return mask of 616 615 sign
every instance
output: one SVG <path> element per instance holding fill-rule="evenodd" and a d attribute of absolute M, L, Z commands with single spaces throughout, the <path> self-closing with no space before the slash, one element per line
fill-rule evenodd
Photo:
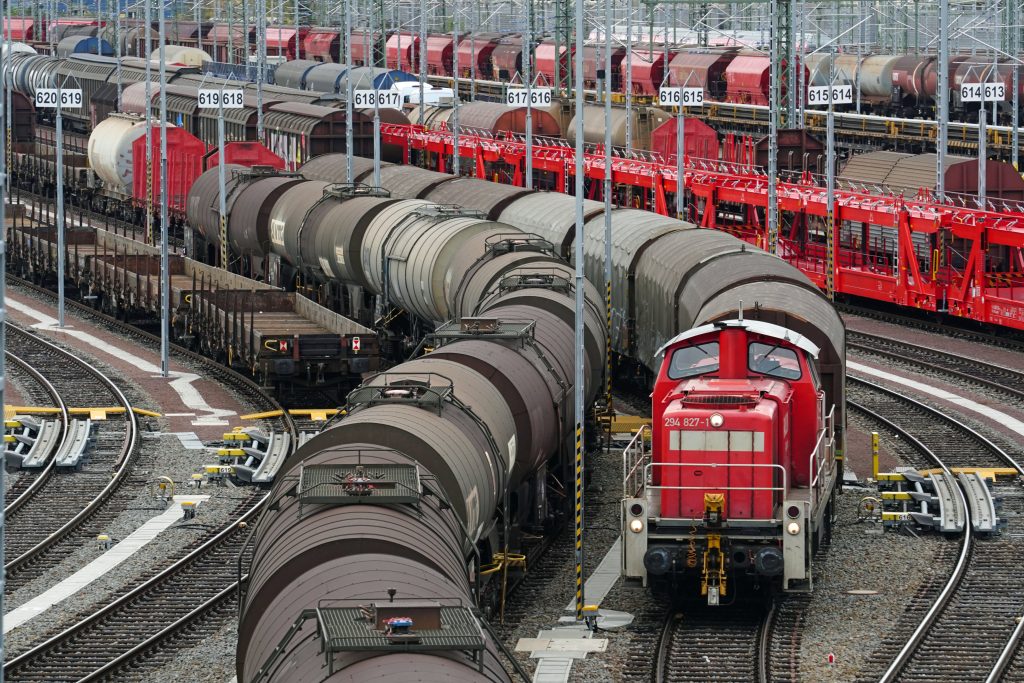
<path fill-rule="evenodd" d="M 62 108 L 80 108 L 83 103 L 82 89 L 67 89 L 45 88 L 36 91 L 35 102 L 35 106 L 41 108 L 57 108 L 58 104 Z"/>
<path fill-rule="evenodd" d="M 223 90 L 215 89 L 200 89 L 198 92 L 198 107 L 206 109 L 213 108 L 236 109 L 244 107 L 244 92 L 240 89 Z"/>
<path fill-rule="evenodd" d="M 664 106 L 702 106 L 704 103 L 704 88 L 660 87 L 658 97 L 659 105 Z"/>
<path fill-rule="evenodd" d="M 507 106 L 519 107 L 532 106 L 549 106 L 552 101 L 551 88 L 531 88 L 529 92 L 524 88 L 506 89 L 505 102 Z"/>

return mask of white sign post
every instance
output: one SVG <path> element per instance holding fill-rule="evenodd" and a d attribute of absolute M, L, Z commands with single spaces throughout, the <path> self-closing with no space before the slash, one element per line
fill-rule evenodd
<path fill-rule="evenodd" d="M 199 89 L 198 107 L 202 109 L 218 109 L 218 170 L 219 192 L 219 207 L 220 268 L 229 269 L 228 246 L 226 210 L 225 135 L 224 109 L 238 109 L 244 107 L 244 91 L 240 89 L 225 90 L 221 89 Z"/>
<path fill-rule="evenodd" d="M 676 164 L 677 168 L 676 209 L 677 218 L 684 221 L 686 213 L 685 178 L 685 120 L 683 107 L 690 106 L 704 107 L 705 99 L 705 92 L 703 87 L 686 87 L 689 77 L 683 87 L 671 86 L 659 87 L 658 100 L 660 106 L 677 108 L 676 122 L 677 126 L 677 138 L 676 142 L 677 152 Z"/>
<path fill-rule="evenodd" d="M 400 92 L 391 90 L 378 90 L 358 89 L 353 91 L 354 106 L 358 109 L 380 108 L 401 109 L 403 102 L 403 98 Z"/>
<path fill-rule="evenodd" d="M 39 108 L 56 108 L 56 135 L 55 139 L 57 188 L 56 203 L 58 243 L 58 324 L 62 329 L 65 325 L 65 295 L 64 291 L 65 277 L 65 246 L 63 160 L 63 139 L 62 108 L 79 108 L 83 105 L 82 89 L 67 89 L 47 88 L 37 90 L 35 106 Z"/>

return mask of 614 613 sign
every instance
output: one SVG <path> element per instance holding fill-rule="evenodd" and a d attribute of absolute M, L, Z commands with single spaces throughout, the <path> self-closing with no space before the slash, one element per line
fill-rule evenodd
<path fill-rule="evenodd" d="M 960 91 L 961 101 L 968 102 L 978 102 L 982 101 L 991 102 L 1000 102 L 1005 101 L 1006 95 L 1006 88 L 1004 83 L 966 83 L 961 85 Z"/>
<path fill-rule="evenodd" d="M 35 102 L 35 106 L 41 108 L 57 108 L 59 103 L 60 108 L 80 108 L 83 103 L 82 89 L 66 89 L 44 88 L 36 91 Z"/>

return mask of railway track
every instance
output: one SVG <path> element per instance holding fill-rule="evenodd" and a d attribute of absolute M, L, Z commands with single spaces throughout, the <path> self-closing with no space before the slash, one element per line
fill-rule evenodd
<path fill-rule="evenodd" d="M 1018 559 L 1024 550 L 1024 502 L 1018 482 L 993 484 L 993 496 L 1006 499 L 1000 515 L 1008 519 L 1009 529 L 1001 536 L 989 539 L 977 538 L 970 526 L 969 513 L 958 551 L 950 546 L 939 553 L 936 564 L 956 562 L 945 582 L 937 574 L 926 579 L 906 610 L 893 635 L 887 638 L 872 659 L 891 662 L 881 676 L 881 681 L 944 681 L 985 680 L 994 670 L 1015 627 L 1015 619 L 1024 609 L 1024 597 L 1018 589 L 1024 582 L 1024 569 Z M 1024 474 L 1016 459 L 981 434 L 951 416 L 894 391 L 858 379 L 848 378 L 848 406 L 895 435 L 917 453 L 915 466 L 948 468 L 963 467 L 1010 467 Z"/>
<path fill-rule="evenodd" d="M 212 613 L 227 614 L 236 598 L 240 579 L 244 581 L 243 567 L 247 565 L 248 540 L 251 528 L 264 507 L 265 492 L 254 490 L 250 496 L 241 500 L 227 523 L 211 538 L 186 556 L 100 610 L 5 664 L 4 673 L 9 681 L 81 681 L 117 678 L 128 669 L 159 667 L 172 658 L 176 640 L 190 641 L 189 635 Z"/>
<path fill-rule="evenodd" d="M 126 668 L 157 667 L 170 659 L 177 644 L 190 645 L 233 614 L 242 568 L 248 566 L 246 541 L 263 507 L 265 491 L 256 489 L 228 515 L 228 522 L 193 551 L 141 584 L 123 587 L 125 592 L 103 609 L 5 664 L 8 679 L 51 681 L 116 678 Z M 204 374 L 244 395 L 255 411 L 280 410 L 281 406 L 253 381 L 199 354 L 171 344 L 171 356 L 203 369 Z M 160 338 L 76 302 L 68 300 L 68 310 L 126 336 L 142 346 L 159 349 Z M 263 428 L 289 432 L 294 449 L 299 440 L 300 427 L 285 410 L 281 417 L 262 420 Z M 53 292 L 9 276 L 11 283 L 43 296 L 53 297 Z M 313 423 L 302 422 L 302 429 L 309 429 Z"/>
<path fill-rule="evenodd" d="M 52 460 L 27 488 L 6 508 L 7 526 L 5 540 L 7 591 L 12 592 L 61 563 L 67 554 L 56 551 L 69 543 L 79 544 L 121 511 L 107 504 L 128 478 L 136 455 L 139 437 L 138 420 L 128 399 L 112 380 L 70 352 L 9 323 L 7 329 L 7 348 L 27 364 L 37 368 L 45 368 L 46 376 L 65 403 L 86 407 L 106 406 L 124 408 L 123 416 L 110 414 L 107 420 L 94 422 L 94 443 L 79 469 L 65 472 L 55 468 Z"/>
<path fill-rule="evenodd" d="M 698 607 L 684 612 L 671 612 L 665 622 L 657 650 L 653 680 L 657 683 L 720 681 L 755 681 L 767 683 L 768 655 L 773 611 L 751 607 L 740 609 L 710 609 Z"/>
<path fill-rule="evenodd" d="M 263 420 L 261 424 L 264 428 L 287 432 L 296 437 L 301 431 L 294 420 L 273 397 L 268 394 L 254 381 L 204 355 L 174 343 L 170 343 L 170 358 L 201 369 L 205 378 L 213 380 L 247 398 L 254 412 L 282 411 L 282 417 Z M 68 312 L 92 321 L 147 348 L 158 351 L 161 343 L 160 337 L 127 323 L 78 301 L 69 299 L 65 301 Z M 56 294 L 50 290 L 8 273 L 8 283 L 49 299 L 56 300 Z"/>
<path fill-rule="evenodd" d="M 889 338 L 865 333 L 847 331 L 847 348 L 913 367 L 951 376 L 993 392 L 1002 397 L 1008 397 L 1024 402 L 1024 372 L 990 363 L 942 351 L 938 349 L 912 344 Z"/>
<path fill-rule="evenodd" d="M 6 367 L 7 381 L 14 381 L 20 388 L 24 398 L 31 402 L 34 406 L 58 408 L 61 425 L 61 439 L 64 437 L 69 420 L 68 410 L 55 387 L 37 370 L 24 360 L 8 351 L 5 355 L 8 362 Z M 17 470 L 6 475 L 13 480 L 5 491 L 4 503 L 6 516 L 13 516 L 22 505 L 31 498 L 53 473 L 54 466 L 52 457 L 43 468 Z"/>

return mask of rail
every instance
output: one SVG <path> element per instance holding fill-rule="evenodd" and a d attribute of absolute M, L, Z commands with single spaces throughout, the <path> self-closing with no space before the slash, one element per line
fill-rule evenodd
<path fill-rule="evenodd" d="M 68 408 L 52 383 L 25 361 L 11 352 L 6 352 L 7 358 L 12 361 L 34 378 L 51 397 L 60 412 L 61 429 L 60 440 L 48 457 L 46 464 L 29 486 L 5 507 L 4 516 L 11 516 L 18 512 L 46 483 L 53 474 L 56 467 L 56 454 L 61 451 L 62 445 L 68 437 L 68 426 L 70 422 L 70 416 Z"/>
<path fill-rule="evenodd" d="M 891 683 L 896 680 L 917 649 L 932 626 L 937 621 L 957 589 L 968 568 L 974 541 L 969 518 L 964 526 L 964 535 L 960 553 L 950 578 L 907 641 L 882 675 L 879 683 Z M 955 481 L 951 472 L 946 465 L 935 453 L 912 434 L 885 417 L 863 406 L 847 401 L 853 406 L 887 427 L 936 463 L 950 481 Z M 962 508 L 969 514 L 962 490 L 957 486 L 955 490 Z M 871 387 L 879 386 L 869 382 L 862 382 Z M 896 393 L 887 390 L 886 393 Z"/>
<path fill-rule="evenodd" d="M 36 337 L 39 342 L 81 367 L 98 379 L 125 409 L 126 427 L 125 440 L 117 459 L 111 479 L 86 507 L 58 529 L 21 555 L 6 563 L 5 571 L 9 573 L 25 565 L 65 538 L 92 517 L 95 512 L 107 502 L 110 498 L 127 479 L 135 459 L 139 438 L 138 417 L 132 408 L 132 404 L 116 384 L 101 372 L 71 353 L 44 339 Z"/>
<path fill-rule="evenodd" d="M 228 541 L 233 534 L 242 530 L 261 513 L 269 497 L 265 496 L 243 515 L 198 547 L 142 584 L 52 637 L 6 662 L 4 666 L 4 671 L 13 670 L 24 665 L 34 658 L 44 656 L 46 651 L 73 638 L 87 628 L 102 621 L 110 615 L 140 599 L 166 581 L 182 572 L 213 549 Z M 200 614 L 235 593 L 237 582 L 233 582 L 213 598 L 198 606 L 187 615 L 162 629 L 145 640 L 131 647 L 121 655 L 101 666 L 81 680 L 93 680 L 104 676 L 193 620 Z"/>

